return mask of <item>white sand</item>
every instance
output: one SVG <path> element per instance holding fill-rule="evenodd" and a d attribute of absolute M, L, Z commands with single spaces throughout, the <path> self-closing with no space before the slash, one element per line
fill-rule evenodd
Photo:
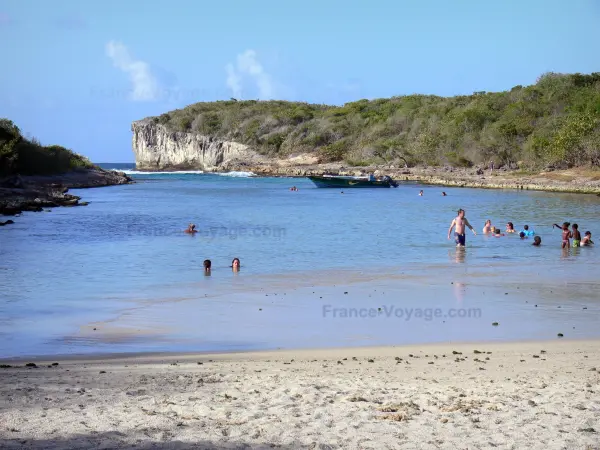
<path fill-rule="evenodd" d="M 60 360 L 56 368 L 0 368 L 0 448 L 139 448 L 191 449 L 196 448 L 314 448 L 375 449 L 398 448 L 449 449 L 482 448 L 585 449 L 600 448 L 600 341 L 557 341 L 552 342 L 507 344 L 473 344 L 272 352 L 220 355 L 148 356 L 95 360 Z"/>

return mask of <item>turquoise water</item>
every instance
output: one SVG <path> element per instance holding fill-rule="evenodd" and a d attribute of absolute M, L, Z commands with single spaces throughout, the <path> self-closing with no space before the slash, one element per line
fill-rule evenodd
<path fill-rule="evenodd" d="M 559 230 L 551 230 L 552 223 L 579 222 L 581 232 L 600 233 L 600 197 L 523 191 L 481 190 L 404 184 L 396 189 L 353 190 L 317 189 L 306 179 L 248 177 L 243 174 L 134 174 L 134 185 L 71 191 L 91 203 L 87 206 L 24 214 L 0 232 L 0 357 L 47 354 L 148 351 L 195 351 L 343 345 L 395 344 L 431 341 L 529 338 L 551 338 L 568 325 L 569 337 L 597 336 L 599 250 L 589 247 L 562 252 Z M 481 316 L 460 319 L 406 320 L 379 319 L 326 317 L 323 303 L 343 307 L 382 307 L 385 302 L 407 308 L 451 308 L 480 308 Z M 513 235 L 497 238 L 468 234 L 466 251 L 458 251 L 445 235 L 457 209 L 463 207 L 479 235 L 486 219 L 503 228 L 508 220 L 519 230 L 527 223 L 543 238 L 539 249 Z M 193 237 L 182 232 L 190 221 L 196 223 L 200 232 Z M 210 277 L 203 276 L 202 261 L 209 258 L 214 268 Z M 241 259 L 242 270 L 234 275 L 229 267 L 234 256 Z M 501 327 L 489 326 L 498 316 L 503 318 Z M 300 190 L 288 191 L 293 184 Z"/>

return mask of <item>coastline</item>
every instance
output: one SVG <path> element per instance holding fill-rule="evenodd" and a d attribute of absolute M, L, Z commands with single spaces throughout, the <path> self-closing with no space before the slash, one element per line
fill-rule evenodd
<path fill-rule="evenodd" d="M 123 172 L 109 171 L 98 168 L 93 169 L 85 169 L 57 175 L 39 176 L 32 176 L 14 175 L 0 179 L 0 215 L 9 216 L 19 216 L 23 211 L 42 212 L 44 208 L 86 206 L 89 202 L 80 202 L 81 197 L 68 194 L 69 189 L 76 189 L 100 187 L 133 183 L 134 181 Z M 11 220 L 0 224 L 5 225 L 13 223 Z"/>
<path fill-rule="evenodd" d="M 261 176 L 289 176 L 304 177 L 310 175 L 332 174 L 337 175 L 358 175 L 367 172 L 373 172 L 377 175 L 388 175 L 397 181 L 413 181 L 429 185 L 439 186 L 494 189 L 535 190 L 553 192 L 595 194 L 600 195 L 600 171 L 594 173 L 589 171 L 573 169 L 560 171 L 542 172 L 535 174 L 526 174 L 513 170 L 496 170 L 491 173 L 488 169 L 479 174 L 476 169 L 468 169 L 448 167 L 416 168 L 401 169 L 382 166 L 356 167 L 348 167 L 332 165 L 296 167 L 263 167 L 239 168 L 229 170 L 246 170 Z"/>
<path fill-rule="evenodd" d="M 463 448 L 465 441 L 475 447 L 503 446 L 507 441 L 520 448 L 592 448 L 597 445 L 598 383 L 600 375 L 600 340 L 559 340 L 542 342 L 433 344 L 404 346 L 208 354 L 137 356 L 107 359 L 46 359 L 49 366 L 0 368 L 1 410 L 5 426 L 0 431 L 0 448 L 47 448 L 61 444 L 65 448 L 153 448 L 246 448 L 414 448 L 417 441 L 419 448 Z"/>
<path fill-rule="evenodd" d="M 138 172 L 162 172 L 166 173 L 184 170 L 202 170 L 206 173 L 249 172 L 258 177 L 279 177 L 302 178 L 311 175 L 361 175 L 367 172 L 372 172 L 376 175 L 388 175 L 398 182 L 407 181 L 418 182 L 426 185 L 488 189 L 532 190 L 565 193 L 600 194 L 600 170 L 588 170 L 579 168 L 532 173 L 526 173 L 518 170 L 496 169 L 492 172 L 488 169 L 446 167 L 410 168 L 400 168 L 393 166 L 375 166 L 351 167 L 338 163 L 299 165 L 283 160 L 267 164 L 227 163 L 217 168 L 203 168 L 187 166 L 156 168 L 138 168 Z"/>

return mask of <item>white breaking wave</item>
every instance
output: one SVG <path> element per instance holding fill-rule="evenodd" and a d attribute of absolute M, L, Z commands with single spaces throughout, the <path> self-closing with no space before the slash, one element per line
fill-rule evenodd
<path fill-rule="evenodd" d="M 113 168 L 107 170 L 122 172 L 128 175 L 166 175 L 189 174 L 204 174 L 206 173 L 200 170 L 178 171 L 141 171 L 129 169 L 123 169 Z M 225 172 L 221 173 L 217 172 L 209 172 L 205 174 L 224 176 L 233 177 L 251 177 L 256 176 L 253 172 L 235 171 Z"/>
<path fill-rule="evenodd" d="M 215 173 L 215 175 L 223 176 L 236 177 L 251 177 L 256 176 L 254 173 L 250 172 L 237 171 L 233 171 L 231 172 L 219 173 Z"/>
<path fill-rule="evenodd" d="M 122 172 L 128 175 L 158 175 L 181 174 L 203 174 L 204 172 L 200 170 L 186 171 L 160 171 L 156 172 L 150 171 L 125 170 L 120 169 L 108 169 L 115 171 Z"/>

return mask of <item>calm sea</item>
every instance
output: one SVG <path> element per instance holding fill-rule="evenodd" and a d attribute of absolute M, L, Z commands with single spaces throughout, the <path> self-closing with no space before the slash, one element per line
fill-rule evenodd
<path fill-rule="evenodd" d="M 308 179 L 256 178 L 247 173 L 205 174 L 199 172 L 161 173 L 136 173 L 132 165 L 107 164 L 103 167 L 129 171 L 137 184 L 71 191 L 91 203 L 86 207 L 58 208 L 48 212 L 23 214 L 14 224 L 0 229 L 0 358 L 25 355 L 153 351 L 208 351 L 394 344 L 442 341 L 541 339 L 600 337 L 598 271 L 600 252 L 595 247 L 561 251 L 559 230 L 552 230 L 552 223 L 577 222 L 582 232 L 600 233 L 600 197 L 582 195 L 438 187 L 407 183 L 396 189 L 350 190 L 316 189 Z M 519 231 L 527 223 L 544 241 L 539 249 L 514 234 L 498 238 L 480 236 L 485 219 L 502 228 L 511 220 Z M 467 235 L 467 250 L 457 252 L 446 231 L 458 208 L 464 208 L 479 236 Z M 234 256 L 241 259 L 242 271 L 233 274 L 229 267 Z M 190 222 L 196 223 L 199 233 L 193 237 L 182 232 Z M 212 276 L 203 276 L 202 262 L 212 260 Z"/>

